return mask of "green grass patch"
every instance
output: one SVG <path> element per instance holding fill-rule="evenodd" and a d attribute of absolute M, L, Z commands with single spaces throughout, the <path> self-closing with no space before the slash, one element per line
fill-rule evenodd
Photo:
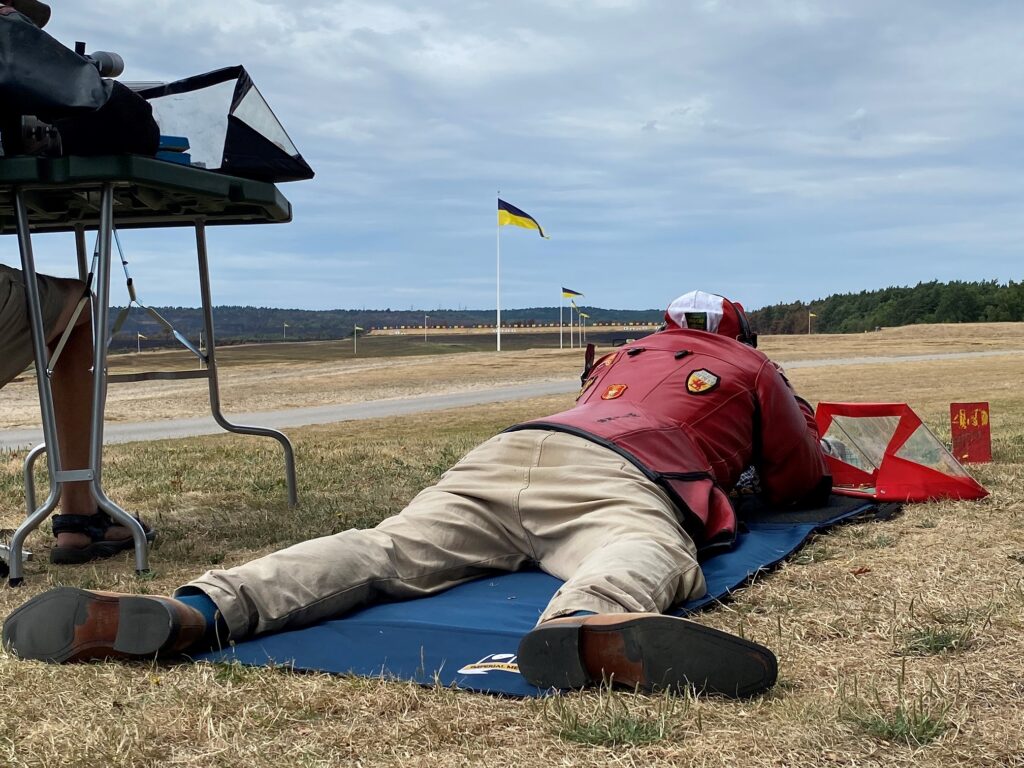
<path fill-rule="evenodd" d="M 896 537 L 887 533 L 881 533 L 871 537 L 867 538 L 861 543 L 865 548 L 876 549 L 886 548 L 892 546 L 896 541 Z"/>
<path fill-rule="evenodd" d="M 604 683 L 596 693 L 584 696 L 553 696 L 544 700 L 544 718 L 553 734 L 562 740 L 597 746 L 642 745 L 683 736 L 682 720 L 689 712 L 691 700 L 688 696 L 666 692 L 654 697 L 619 693 Z"/>
<path fill-rule="evenodd" d="M 246 666 L 236 661 L 212 662 L 214 680 L 222 684 L 235 685 L 262 679 L 265 675 L 263 669 Z"/>
<path fill-rule="evenodd" d="M 925 709 L 918 701 L 908 704 L 900 703 L 888 709 L 881 706 L 860 711 L 851 711 L 847 717 L 864 729 L 869 735 L 889 741 L 902 742 L 915 746 L 927 744 L 942 734 L 947 727 L 943 720 L 945 709 L 937 713 Z"/>
<path fill-rule="evenodd" d="M 862 696 L 858 690 L 857 681 L 853 681 L 852 690 L 841 680 L 838 694 L 840 702 L 839 715 L 841 719 L 857 726 L 870 736 L 887 741 L 915 747 L 926 745 L 942 735 L 949 727 L 947 717 L 955 702 L 955 696 L 943 690 L 930 678 L 928 688 L 916 694 L 908 694 L 904 691 L 906 680 L 906 660 L 896 678 L 895 696 L 884 698 L 880 689 L 875 686 L 869 696 Z"/>
<path fill-rule="evenodd" d="M 939 654 L 960 652 L 971 646 L 979 625 L 986 626 L 991 622 L 991 615 L 977 616 L 968 609 L 951 612 L 934 612 L 924 611 L 922 616 L 916 615 L 922 612 L 916 608 L 916 600 L 911 600 L 906 618 L 895 620 L 898 628 L 894 634 L 895 654 L 902 656 L 930 656 Z M 897 609 L 894 604 L 893 612 L 896 619 Z"/>
<path fill-rule="evenodd" d="M 811 542 L 802 548 L 795 554 L 791 560 L 792 563 L 798 565 L 809 565 L 815 563 L 823 562 L 836 558 L 834 550 L 824 541 L 819 539 L 813 539 Z"/>
<path fill-rule="evenodd" d="M 902 647 L 896 652 L 901 655 L 916 656 L 933 655 L 948 652 L 955 652 L 967 648 L 970 644 L 971 628 L 960 629 L 937 626 L 930 626 L 910 630 L 905 633 Z"/>
<path fill-rule="evenodd" d="M 866 549 L 883 549 L 893 546 L 898 540 L 896 535 L 886 530 L 879 531 L 878 526 L 885 525 L 883 521 L 846 526 L 843 535 L 850 538 L 856 547 Z"/>

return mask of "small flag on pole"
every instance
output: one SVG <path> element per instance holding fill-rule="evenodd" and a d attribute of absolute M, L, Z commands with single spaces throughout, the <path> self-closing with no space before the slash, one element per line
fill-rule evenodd
<path fill-rule="evenodd" d="M 578 313 L 580 318 L 588 318 L 591 316 L 590 315 L 581 311 Z"/>
<path fill-rule="evenodd" d="M 140 339 L 147 339 L 147 337 L 140 333 L 137 333 L 137 337 Z"/>
<path fill-rule="evenodd" d="M 815 313 L 811 312 L 810 314 L 809 312 L 809 317 L 817 317 L 817 315 Z"/>
<path fill-rule="evenodd" d="M 572 299 L 570 302 L 571 306 L 579 312 L 579 308 Z"/>
<path fill-rule="evenodd" d="M 566 288 L 563 285 L 562 290 L 562 297 L 571 299 L 578 296 L 582 297 L 584 295 L 582 293 Z"/>
<path fill-rule="evenodd" d="M 359 326 L 355 326 L 354 329 L 354 330 L 358 331 L 362 331 L 364 330 L 363 328 Z"/>
<path fill-rule="evenodd" d="M 498 222 L 499 226 L 511 225 L 531 229 L 536 229 L 542 238 L 549 239 L 538 222 L 531 216 L 520 209 L 498 198 Z"/>

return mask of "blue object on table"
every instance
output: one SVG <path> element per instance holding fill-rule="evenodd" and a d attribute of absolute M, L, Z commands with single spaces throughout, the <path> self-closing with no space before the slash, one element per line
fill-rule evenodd
<path fill-rule="evenodd" d="M 159 150 L 167 152 L 185 152 L 190 149 L 190 144 L 187 137 L 180 136 L 160 135 Z"/>
<path fill-rule="evenodd" d="M 157 159 L 186 166 L 191 164 L 190 145 L 188 138 L 182 136 L 160 135 L 159 148 L 155 156 Z"/>

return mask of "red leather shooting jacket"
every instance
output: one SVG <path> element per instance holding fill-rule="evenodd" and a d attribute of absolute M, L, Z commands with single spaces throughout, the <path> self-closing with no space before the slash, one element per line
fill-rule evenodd
<path fill-rule="evenodd" d="M 698 330 L 672 329 L 653 334 L 601 358 L 589 369 L 575 408 L 515 426 L 510 429 L 547 429 L 579 435 L 619 453 L 662 487 L 677 506 L 685 528 L 704 554 L 708 549 L 733 545 L 738 520 L 725 490 L 733 488 L 743 471 L 752 464 L 758 469 L 763 496 L 770 505 L 784 505 L 799 501 L 824 501 L 832 484 L 819 444 L 819 436 L 810 404 L 797 397 L 782 374 L 762 352 L 727 337 Z"/>

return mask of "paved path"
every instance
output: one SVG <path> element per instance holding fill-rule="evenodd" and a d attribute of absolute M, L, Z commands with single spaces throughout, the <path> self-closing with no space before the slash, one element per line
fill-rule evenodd
<path fill-rule="evenodd" d="M 295 427 L 392 416 L 574 392 L 580 387 L 577 379 L 568 381 L 539 382 L 481 390 L 342 404 L 243 414 L 226 414 L 232 422 L 278 428 Z M 105 430 L 105 443 L 120 443 L 223 433 L 210 416 L 204 417 L 141 423 L 108 424 Z M 1024 349 L 998 351 L 943 353 L 882 357 L 865 357 L 791 361 L 783 364 L 787 369 L 977 358 L 1024 354 Z M 41 429 L 5 430 L 0 439 L 0 449 L 21 449 L 42 442 Z"/>

